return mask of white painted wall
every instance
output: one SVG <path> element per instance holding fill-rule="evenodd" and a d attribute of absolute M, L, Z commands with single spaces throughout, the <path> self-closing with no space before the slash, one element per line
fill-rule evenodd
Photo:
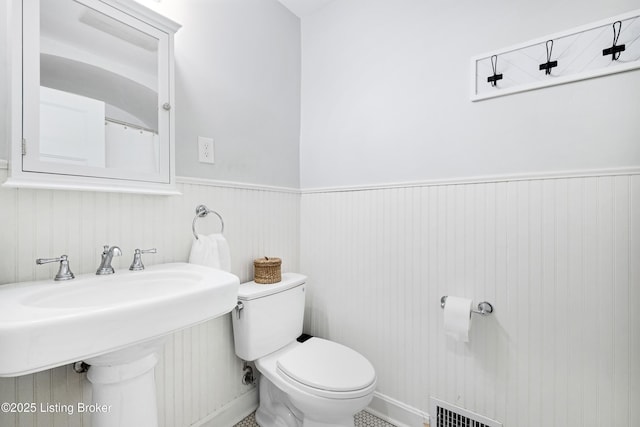
<path fill-rule="evenodd" d="M 638 166 L 640 162 L 640 121 L 636 119 L 640 106 L 640 72 L 636 71 L 475 103 L 469 101 L 472 56 L 599 20 L 638 8 L 637 0 L 621 0 L 584 3 L 577 0 L 557 2 L 551 0 L 514 2 L 505 0 L 442 2 L 415 0 L 354 0 L 346 2 L 335 2 L 302 20 L 302 51 L 301 188 L 429 180 L 462 177 Z"/>
<path fill-rule="evenodd" d="M 176 170 L 178 175 L 292 187 L 299 187 L 300 59 L 300 21 L 276 0 L 166 0 L 158 4 L 150 1 L 145 3 L 183 25 L 175 37 L 176 85 Z M 215 165 L 197 163 L 197 136 L 213 137 L 215 149 Z"/>

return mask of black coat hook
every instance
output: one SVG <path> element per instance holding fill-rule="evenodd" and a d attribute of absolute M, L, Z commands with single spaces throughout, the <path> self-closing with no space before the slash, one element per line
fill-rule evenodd
<path fill-rule="evenodd" d="M 545 71 L 545 75 L 550 75 L 551 73 L 551 69 L 555 67 L 557 67 L 558 63 L 557 61 L 551 61 L 552 52 L 553 46 L 553 40 L 548 40 L 546 43 L 547 58 L 547 62 L 539 65 L 539 70 L 543 70 Z"/>
<path fill-rule="evenodd" d="M 497 81 L 503 78 L 503 74 L 497 74 L 497 55 L 493 55 L 491 58 L 491 62 L 493 71 L 493 75 L 488 77 L 487 80 L 491 85 L 493 87 L 497 86 Z"/>
<path fill-rule="evenodd" d="M 612 47 L 603 50 L 603 56 L 612 55 L 612 60 L 618 60 L 621 52 L 625 51 L 625 44 L 617 45 L 618 40 L 620 35 L 622 25 L 622 21 L 617 21 L 613 23 L 613 32 L 614 34 Z M 616 30 L 616 24 L 618 24 L 618 28 Z"/>

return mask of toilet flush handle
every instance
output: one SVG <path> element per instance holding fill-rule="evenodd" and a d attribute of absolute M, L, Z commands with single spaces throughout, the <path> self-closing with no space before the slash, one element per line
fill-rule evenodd
<path fill-rule="evenodd" d="M 235 307 L 237 318 L 240 319 L 241 317 L 241 311 L 243 310 L 244 306 L 242 302 L 240 301 L 238 301 L 236 307 Z"/>

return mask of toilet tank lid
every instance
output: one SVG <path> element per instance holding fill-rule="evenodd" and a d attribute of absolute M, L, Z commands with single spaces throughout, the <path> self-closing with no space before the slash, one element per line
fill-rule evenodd
<path fill-rule="evenodd" d="M 254 281 L 243 283 L 239 286 L 238 295 L 238 299 L 244 301 L 250 300 L 263 297 L 284 291 L 300 285 L 306 282 L 306 276 L 296 273 L 281 273 L 282 281 L 272 284 L 259 284 L 254 282 Z"/>

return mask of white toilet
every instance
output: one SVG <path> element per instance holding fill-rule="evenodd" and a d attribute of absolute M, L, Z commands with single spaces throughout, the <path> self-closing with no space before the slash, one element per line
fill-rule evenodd
<path fill-rule="evenodd" d="M 293 273 L 284 273 L 281 282 L 267 285 L 250 282 L 239 285 L 239 305 L 233 314 L 233 327 L 236 353 L 241 359 L 254 362 L 261 375 L 259 388 L 260 404 L 256 414 L 256 420 L 261 427 L 353 427 L 355 414 L 366 407 L 372 399 L 376 384 L 376 376 L 374 368 L 366 358 L 350 348 L 321 338 L 313 337 L 301 343 L 296 340 L 302 332 L 305 296 L 305 276 Z"/>

